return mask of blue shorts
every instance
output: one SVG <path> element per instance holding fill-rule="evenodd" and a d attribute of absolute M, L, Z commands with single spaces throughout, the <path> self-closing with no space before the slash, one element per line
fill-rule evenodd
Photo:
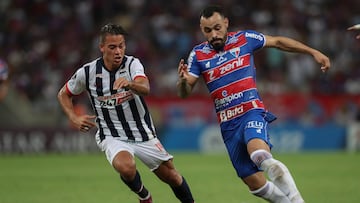
<path fill-rule="evenodd" d="M 247 150 L 247 144 L 251 139 L 258 138 L 264 140 L 268 144 L 270 148 L 272 147 L 268 133 L 268 123 L 276 119 L 276 117 L 270 113 L 263 110 L 253 110 L 248 112 L 242 116 L 236 119 L 236 125 L 231 129 L 221 129 L 222 136 L 225 144 L 232 163 L 239 177 L 244 178 L 257 172 L 260 170 L 251 160 Z"/>

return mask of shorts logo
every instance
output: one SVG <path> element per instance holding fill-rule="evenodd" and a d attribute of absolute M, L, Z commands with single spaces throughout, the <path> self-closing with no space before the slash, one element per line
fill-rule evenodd
<path fill-rule="evenodd" d="M 249 121 L 247 124 L 246 128 L 252 128 L 256 129 L 257 134 L 258 133 L 261 133 L 261 131 L 264 127 L 264 123 L 259 121 Z"/>

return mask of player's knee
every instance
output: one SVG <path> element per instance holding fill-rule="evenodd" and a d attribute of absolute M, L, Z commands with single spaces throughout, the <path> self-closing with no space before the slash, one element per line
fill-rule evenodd
<path fill-rule="evenodd" d="M 271 153 L 265 150 L 256 150 L 250 155 L 251 159 L 259 168 L 263 170 L 268 174 L 269 178 L 273 180 L 287 172 L 287 169 L 285 165 L 272 157 Z"/>
<path fill-rule="evenodd" d="M 254 162 L 260 169 L 262 164 L 265 160 L 272 159 L 272 154 L 265 150 L 261 149 L 259 150 L 257 150 L 251 153 L 250 157 L 253 162 Z"/>
<path fill-rule="evenodd" d="M 263 162 L 261 167 L 266 171 L 268 175 L 271 180 L 274 180 L 282 176 L 286 173 L 288 173 L 288 169 L 287 168 L 284 164 L 277 160 L 273 159 L 271 159 L 271 160 Z"/>
<path fill-rule="evenodd" d="M 122 174 L 120 175 L 126 179 L 131 178 L 135 175 L 136 171 L 136 167 L 135 163 L 131 161 L 125 162 L 114 161 L 113 164 L 114 169 L 119 173 Z"/>

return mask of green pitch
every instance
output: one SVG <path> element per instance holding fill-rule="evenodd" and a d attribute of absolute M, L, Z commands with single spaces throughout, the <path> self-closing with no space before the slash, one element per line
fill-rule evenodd
<path fill-rule="evenodd" d="M 60 155 L 52 154 L 50 155 L 0 155 L 0 203 L 114 203 L 127 203 L 138 202 L 136 196 L 119 180 L 118 176 L 106 160 L 103 154 L 73 155 Z M 352 203 L 360 201 L 360 154 L 351 154 L 336 152 L 323 153 L 276 154 L 275 156 L 284 162 L 292 172 L 298 186 L 307 202 L 326 203 Z M 175 164 L 178 169 L 187 179 L 197 203 L 259 203 L 266 202 L 249 194 L 248 190 L 236 175 L 226 155 L 207 155 L 196 153 L 172 153 L 175 157 Z M 151 192 L 155 203 L 178 203 L 169 187 L 161 182 L 139 162 L 137 162 L 144 183 Z"/>

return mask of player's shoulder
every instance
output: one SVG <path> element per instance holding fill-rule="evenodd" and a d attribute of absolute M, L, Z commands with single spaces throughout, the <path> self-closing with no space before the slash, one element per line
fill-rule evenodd
<path fill-rule="evenodd" d="M 100 58 L 100 56 L 99 58 L 94 59 L 83 64 L 78 68 L 80 69 L 84 69 L 86 67 L 91 67 L 89 68 L 93 67 L 96 67 L 97 62 L 102 59 Z"/>
<path fill-rule="evenodd" d="M 194 46 L 191 52 L 191 55 L 201 54 L 205 54 L 207 55 L 215 51 L 213 49 L 210 45 L 206 40 L 205 42 L 203 42 Z"/>
<path fill-rule="evenodd" d="M 142 67 L 142 64 L 140 60 L 141 59 L 137 57 L 132 55 L 124 55 L 123 64 L 126 66 L 124 67 L 129 67 L 133 68 L 134 67 L 138 67 L 140 64 Z"/>
<path fill-rule="evenodd" d="M 210 47 L 208 42 L 206 41 L 199 43 L 194 46 L 193 49 L 194 50 L 201 50 L 205 48 L 206 49 L 208 47 Z"/>
<path fill-rule="evenodd" d="M 264 34 L 255 30 L 244 30 L 243 33 L 246 38 L 251 38 L 256 40 L 263 41 L 265 37 Z"/>
<path fill-rule="evenodd" d="M 123 61 L 128 63 L 134 61 L 139 61 L 141 60 L 137 57 L 133 55 L 124 55 L 124 59 L 122 59 L 126 61 Z"/>

